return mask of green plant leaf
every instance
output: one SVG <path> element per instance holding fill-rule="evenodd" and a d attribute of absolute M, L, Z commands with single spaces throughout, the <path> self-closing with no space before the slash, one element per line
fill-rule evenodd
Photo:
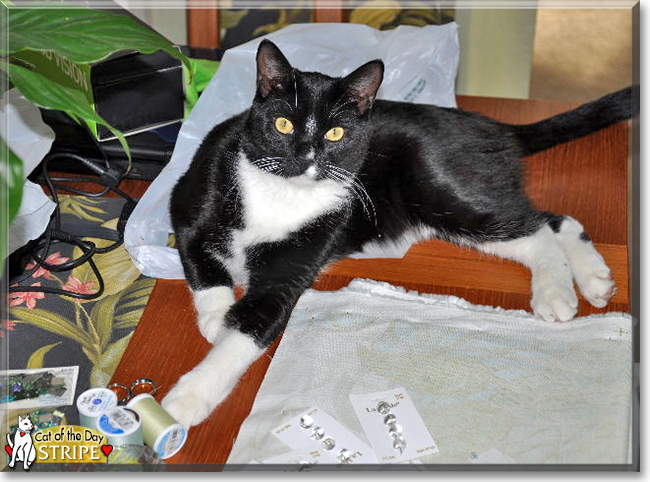
<path fill-rule="evenodd" d="M 14 307 L 10 309 L 10 315 L 13 322 L 20 323 L 25 323 L 68 338 L 80 344 L 87 349 L 95 351 L 95 342 L 89 334 L 72 323 L 65 318 L 59 315 L 43 309 L 35 309 L 31 310 L 23 307 Z"/>
<path fill-rule="evenodd" d="M 109 346 L 100 356 L 96 362 L 91 372 L 90 379 L 91 386 L 96 387 L 103 387 L 107 386 L 124 353 L 133 334 L 132 332 Z"/>
<path fill-rule="evenodd" d="M 26 369 L 35 369 L 43 367 L 44 356 L 53 348 L 63 342 L 59 342 L 44 346 L 34 352 L 30 357 L 27 363 Z"/>
<path fill-rule="evenodd" d="M 139 24 L 131 16 L 118 15 L 114 13 L 83 8 L 51 8 L 51 3 L 49 8 L 9 9 L 8 45 L 0 51 L 4 55 L 24 49 L 43 51 L 55 51 L 74 62 L 90 63 L 105 59 L 113 53 L 128 50 L 135 50 L 145 53 L 153 53 L 161 49 L 183 62 L 187 68 L 192 69 L 188 58 L 157 33 Z"/>
<path fill-rule="evenodd" d="M 23 166 L 22 162 L 0 138 L 0 269 L 4 269 L 4 263 L 7 252 L 7 247 L 6 243 L 8 232 L 7 230 L 19 209 L 22 199 L 22 191 L 24 183 L 23 170 Z"/>
<path fill-rule="evenodd" d="M 26 98 L 38 106 L 50 109 L 61 110 L 71 115 L 94 121 L 107 127 L 119 140 L 130 160 L 130 151 L 127 143 L 122 133 L 111 126 L 94 111 L 81 92 L 60 85 L 35 72 L 15 64 L 0 64 L 0 68 L 7 69 L 12 81 Z"/>

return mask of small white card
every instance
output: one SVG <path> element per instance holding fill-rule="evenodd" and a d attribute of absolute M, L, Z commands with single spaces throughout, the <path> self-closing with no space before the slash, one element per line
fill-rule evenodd
<path fill-rule="evenodd" d="M 340 463 L 336 458 L 335 454 L 322 450 L 316 449 L 310 445 L 299 449 L 272 457 L 264 460 L 264 464 L 316 465 L 320 463 L 327 464 L 333 464 Z"/>
<path fill-rule="evenodd" d="M 317 450 L 319 463 L 342 463 L 351 464 L 355 463 L 370 464 L 376 463 L 377 459 L 371 448 L 341 424 L 321 409 L 313 407 L 273 429 L 271 433 L 285 443 L 295 451 L 307 449 L 307 454 Z"/>
<path fill-rule="evenodd" d="M 416 459 L 420 457 L 438 452 L 438 448 L 408 394 L 402 386 L 388 391 L 357 395 L 350 395 L 350 400 L 364 430 L 380 463 L 398 463 Z"/>

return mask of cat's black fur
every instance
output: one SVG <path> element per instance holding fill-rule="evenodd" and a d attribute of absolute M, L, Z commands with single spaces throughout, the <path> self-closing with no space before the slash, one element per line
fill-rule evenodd
<path fill-rule="evenodd" d="M 379 100 L 374 98 L 383 76 L 383 63 L 373 60 L 343 79 L 293 69 L 273 43 L 263 41 L 258 51 L 258 90 L 250 109 L 212 129 L 198 150 L 189 169 L 174 188 L 170 210 L 186 278 L 193 291 L 219 286 L 233 286 L 233 275 L 220 260 L 232 256 L 233 231 L 245 229 L 242 201 L 236 169 L 241 149 L 251 161 L 285 179 L 303 174 L 314 161 L 307 159 L 312 148 L 319 169 L 316 181 L 354 179 L 366 189 L 364 194 L 356 184 L 350 184 L 348 200 L 328 212 L 315 217 L 281 240 L 257 243 L 246 248 L 248 283 L 244 297 L 230 308 L 223 323 L 252 337 L 260 347 L 269 345 L 284 328 L 297 298 L 309 287 L 326 264 L 360 250 L 367 243 L 394 240 L 415 226 L 432 227 L 439 238 L 471 245 L 515 239 L 532 234 L 545 224 L 560 226 L 562 218 L 535 210 L 522 190 L 520 158 L 631 117 L 633 92 L 629 88 L 536 124 L 521 126 L 505 125 L 482 116 L 456 109 Z M 293 134 L 280 134 L 273 123 L 277 117 L 289 118 L 294 124 Z M 323 139 L 324 132 L 339 125 L 345 129 L 345 137 L 336 143 Z M 310 135 L 305 126 L 313 114 L 318 128 Z"/>

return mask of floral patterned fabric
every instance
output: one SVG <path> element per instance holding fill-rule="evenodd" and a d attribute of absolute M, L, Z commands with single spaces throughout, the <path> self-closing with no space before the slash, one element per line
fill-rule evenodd
<path fill-rule="evenodd" d="M 107 385 L 125 350 L 145 307 L 156 280 L 142 276 L 132 262 L 122 245 L 114 250 L 104 254 L 96 254 L 92 257 L 104 280 L 105 288 L 102 296 L 93 300 L 82 300 L 56 294 L 37 292 L 12 292 L 8 294 L 9 320 L 2 320 L 0 336 L 7 340 L 9 369 L 40 368 L 60 366 L 80 366 L 75 398 L 88 388 Z M 63 230 L 72 233 L 99 226 L 115 230 L 124 200 L 111 198 L 94 199 L 77 196 L 60 196 L 61 216 Z M 50 271 L 31 261 L 22 273 L 11 273 L 10 286 L 46 286 L 78 293 L 92 294 L 98 292 L 98 282 L 89 264 L 85 263 L 71 271 Z M 61 243 L 53 245 L 46 260 L 49 264 L 60 265 L 81 255 L 80 248 Z M 70 425 L 79 422 L 75 407 L 65 407 L 64 411 Z M 99 247 L 110 246 L 112 241 L 87 237 Z"/>

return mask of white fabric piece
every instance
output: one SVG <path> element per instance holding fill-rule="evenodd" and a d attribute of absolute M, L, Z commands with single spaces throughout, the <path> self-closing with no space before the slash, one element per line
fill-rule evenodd
<path fill-rule="evenodd" d="M 23 162 L 23 175 L 25 179 L 42 160 L 49 151 L 55 135 L 52 129 L 43 122 L 39 109 L 22 95 L 14 88 L 5 93 L 0 111 L 0 132 L 9 148 Z M 25 180 L 22 197 L 21 205 L 9 229 L 7 256 L 32 240 L 38 238 L 45 230 L 49 222 L 50 216 L 55 207 L 55 203 L 48 198 L 41 187 L 29 181 Z"/>
<path fill-rule="evenodd" d="M 550 323 L 526 313 L 473 305 L 459 298 L 436 295 L 419 295 L 381 282 L 354 280 L 348 287 L 335 292 L 307 291 L 299 300 L 250 413 L 241 428 L 227 463 L 245 464 L 252 460 L 264 460 L 291 450 L 268 431 L 310 407 L 319 406 L 368 444 L 348 397 L 403 386 L 408 392 L 440 451 L 419 460 L 429 464 L 502 463 L 535 464 L 629 464 L 630 422 L 632 403 L 632 319 L 628 314 L 610 313 L 575 319 L 566 323 Z"/>
<path fill-rule="evenodd" d="M 459 56 L 457 24 L 421 27 L 401 26 L 389 31 L 380 31 L 364 25 L 327 23 L 323 24 L 295 24 L 226 51 L 215 75 L 182 125 L 171 160 L 157 177 L 139 202 L 126 225 L 124 244 L 138 269 L 147 276 L 181 280 L 184 276 L 177 250 L 167 247 L 168 236 L 172 229 L 168 209 L 169 199 L 173 186 L 189 166 L 192 158 L 204 137 L 213 127 L 250 107 L 255 93 L 256 66 L 255 57 L 259 43 L 265 38 L 274 41 L 293 66 L 304 71 L 316 71 L 335 76 L 344 76 L 368 61 L 379 58 L 385 62 L 385 76 L 377 98 L 434 104 L 446 107 L 456 107 L 454 88 Z M 406 250 L 402 248 L 392 253 L 381 252 L 381 257 L 391 256 L 402 257 Z"/>

